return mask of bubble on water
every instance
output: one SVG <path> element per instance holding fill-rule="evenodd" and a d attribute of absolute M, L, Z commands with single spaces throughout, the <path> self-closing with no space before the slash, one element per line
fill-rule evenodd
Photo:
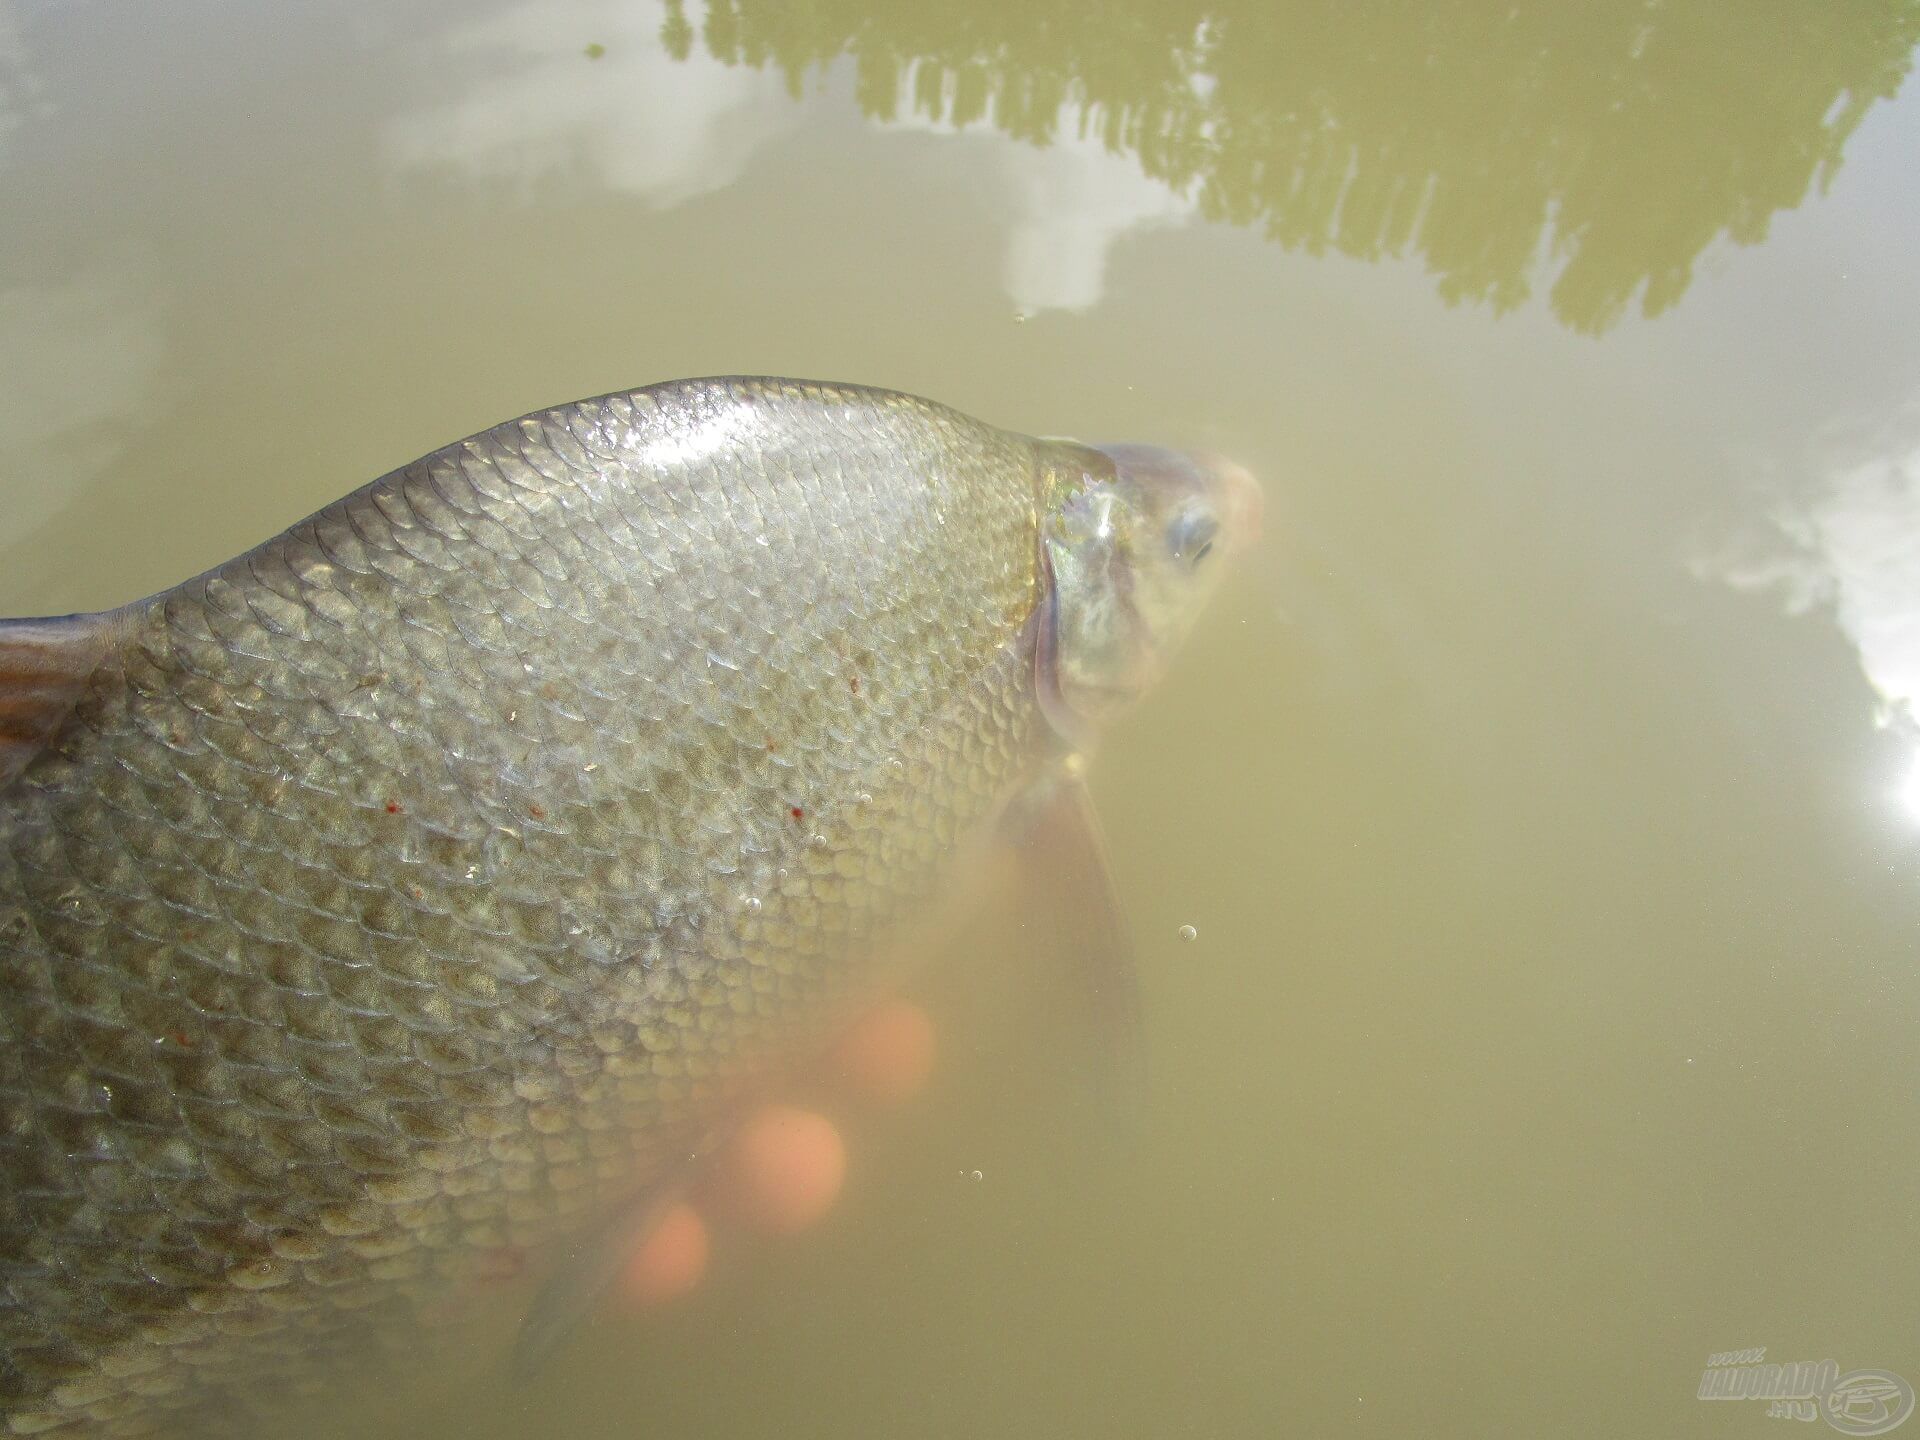
<path fill-rule="evenodd" d="M 759 913 L 763 907 L 763 902 L 759 897 L 750 895 L 742 897 L 741 902 L 742 908 L 749 913 Z"/>
<path fill-rule="evenodd" d="M 1179 938 L 1184 941 L 1193 941 L 1197 939 L 1198 933 L 1197 928 L 1189 923 L 1180 927 L 1178 931 Z"/>
<path fill-rule="evenodd" d="M 858 792 L 855 797 L 855 803 L 862 807 L 870 806 L 873 802 L 873 796 L 866 792 Z"/>
<path fill-rule="evenodd" d="M 970 1172 L 969 1177 L 973 1181 L 978 1182 L 984 1180 L 984 1172 L 979 1169 L 975 1169 Z"/>

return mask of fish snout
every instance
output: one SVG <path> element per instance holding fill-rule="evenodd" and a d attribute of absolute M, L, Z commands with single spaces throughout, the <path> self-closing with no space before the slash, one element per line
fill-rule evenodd
<path fill-rule="evenodd" d="M 1142 508 L 1171 514 L 1190 498 L 1203 497 L 1219 528 L 1224 550 L 1239 554 L 1260 539 L 1265 503 L 1259 482 L 1248 469 L 1225 456 L 1213 451 L 1171 449 L 1135 443 L 1104 443 L 1089 447 L 1109 457 L 1124 481 L 1136 487 L 1136 494 L 1150 498 Z"/>
<path fill-rule="evenodd" d="M 1223 517 L 1223 526 L 1229 550 L 1239 552 L 1254 545 L 1261 537 L 1264 513 L 1264 497 L 1262 487 L 1251 471 L 1233 460 L 1214 452 L 1201 451 L 1193 453 L 1193 459 L 1213 478 L 1213 486 Z"/>

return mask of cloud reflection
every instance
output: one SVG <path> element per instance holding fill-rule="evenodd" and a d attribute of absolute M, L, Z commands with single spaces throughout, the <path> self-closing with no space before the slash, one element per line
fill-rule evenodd
<path fill-rule="evenodd" d="M 1015 211 L 1005 259 L 1005 284 L 1012 299 L 1024 310 L 1087 310 L 1104 295 L 1108 259 L 1118 240 L 1131 233 L 1184 223 L 1197 212 L 1197 204 L 1147 176 L 1133 157 L 1112 155 L 1097 140 L 1081 137 L 1040 152 L 1003 140 L 1003 168 L 1015 194 Z"/>
<path fill-rule="evenodd" d="M 884 123 L 890 128 L 910 128 L 948 135 L 965 135 L 991 148 L 1004 190 L 1007 233 L 1002 279 L 1008 295 L 1022 312 L 1085 311 L 1103 298 L 1109 257 L 1117 243 L 1130 233 L 1183 224 L 1198 214 L 1197 201 L 1176 191 L 1168 182 L 1149 176 L 1135 153 L 1111 151 L 1083 107 L 1069 103 L 1060 108 L 1057 137 L 1047 148 L 1036 148 L 999 133 L 985 118 L 958 125 L 945 115 L 931 119 L 912 104 L 921 87 L 915 75 L 904 77 L 895 119 Z"/>
<path fill-rule="evenodd" d="M 592 0 L 535 0 L 450 31 L 435 44 L 456 87 L 456 98 L 394 120 L 386 135 L 389 157 L 399 169 L 448 168 L 470 177 L 507 181 L 531 189 L 549 178 L 582 178 L 665 210 L 732 184 L 764 142 L 797 126 L 800 118 L 779 77 L 694 54 L 678 63 L 661 47 L 662 7 Z M 590 60 L 589 44 L 605 52 Z"/>
<path fill-rule="evenodd" d="M 456 90 L 451 99 L 394 120 L 385 134 L 389 159 L 402 170 L 444 169 L 533 191 L 551 180 L 584 180 L 667 209 L 733 184 L 762 147 L 799 127 L 804 112 L 792 102 L 793 77 L 769 69 L 727 64 L 691 44 L 675 59 L 670 13 L 662 4 L 621 5 L 604 0 L 533 0 L 455 29 L 434 43 Z M 1065 101 L 1053 117 L 1053 142 L 1041 149 L 1004 133 L 986 118 L 957 119 L 953 107 L 920 104 L 925 81 L 942 82 L 932 65 L 900 73 L 896 101 L 868 117 L 880 128 L 963 136 L 992 150 L 1003 198 L 1005 291 L 1026 312 L 1089 309 L 1104 293 L 1108 257 L 1121 237 L 1146 229 L 1183 223 L 1198 212 L 1197 201 L 1147 172 L 1137 153 L 1112 148 L 1084 108 Z M 588 44 L 605 51 L 589 60 Z"/>
<path fill-rule="evenodd" d="M 1896 799 L 1913 818 L 1920 821 L 1920 443 L 1890 455 L 1834 467 L 1813 499 L 1775 513 L 1773 553 L 1715 560 L 1697 568 L 1739 588 L 1777 594 L 1792 614 L 1827 607 L 1856 653 L 1861 670 L 1880 701 L 1878 722 L 1911 735 L 1916 745 L 1912 767 L 1897 788 Z"/>

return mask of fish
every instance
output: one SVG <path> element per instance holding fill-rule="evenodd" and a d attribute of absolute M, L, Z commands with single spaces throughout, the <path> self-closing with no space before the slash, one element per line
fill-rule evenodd
<path fill-rule="evenodd" d="M 556 1249 L 660 1189 L 785 1058 L 817 1052 L 856 1009 L 900 983 L 900 936 L 942 899 L 963 856 L 1011 830 L 1073 829 L 1100 884 L 1078 776 L 1099 733 L 1161 677 L 1225 568 L 1258 530 L 1261 490 L 1244 469 L 1211 454 L 1025 437 L 898 391 L 777 378 L 725 377 L 663 383 L 527 414 L 431 452 L 201 576 L 113 611 L 0 622 L 0 1411 L 11 1434 L 202 1434 L 276 1396 L 318 1386 L 316 1359 L 373 1355 L 491 1256 Z"/>

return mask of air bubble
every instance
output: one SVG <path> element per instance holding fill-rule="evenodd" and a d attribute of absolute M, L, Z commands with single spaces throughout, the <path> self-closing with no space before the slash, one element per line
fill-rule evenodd
<path fill-rule="evenodd" d="M 1178 931 L 1179 938 L 1184 941 L 1193 941 L 1197 939 L 1198 933 L 1197 928 L 1189 923 L 1180 927 Z"/>
<path fill-rule="evenodd" d="M 758 896 L 744 896 L 740 902 L 743 909 L 749 913 L 759 913 L 763 907 L 763 901 Z"/>

